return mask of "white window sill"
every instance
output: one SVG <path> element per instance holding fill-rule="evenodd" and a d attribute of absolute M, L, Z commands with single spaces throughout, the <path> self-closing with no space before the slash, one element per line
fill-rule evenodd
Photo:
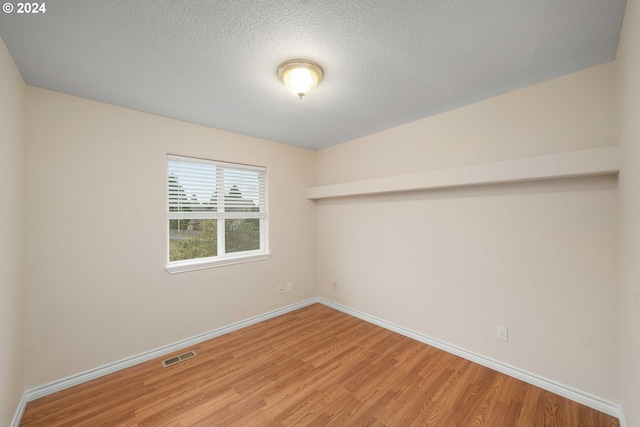
<path fill-rule="evenodd" d="M 228 265 L 265 260 L 270 257 L 270 253 L 261 253 L 255 254 L 229 257 L 229 258 L 204 259 L 196 260 L 179 261 L 173 262 L 166 266 L 165 269 L 168 273 L 173 274 L 191 271 L 224 266 Z"/>

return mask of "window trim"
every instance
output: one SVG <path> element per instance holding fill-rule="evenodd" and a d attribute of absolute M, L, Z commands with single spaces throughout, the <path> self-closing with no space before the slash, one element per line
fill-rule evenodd
<path fill-rule="evenodd" d="M 235 255 L 231 257 L 227 254 L 215 257 L 194 259 L 190 260 L 174 261 L 166 265 L 165 269 L 168 273 L 172 274 L 224 266 L 263 260 L 269 259 L 271 254 L 268 252 L 250 251 L 259 253 L 248 254 L 249 250 L 245 252 L 242 252 L 242 256 Z"/>
<path fill-rule="evenodd" d="M 226 253 L 212 257 L 173 261 L 169 260 L 170 231 L 169 222 L 170 218 L 169 205 L 169 191 L 165 191 L 166 198 L 165 203 L 166 259 L 165 269 L 168 273 L 173 274 L 204 269 L 251 262 L 269 259 L 271 255 L 269 248 L 269 220 L 268 171 L 266 167 L 206 159 L 188 156 L 172 154 L 168 153 L 165 158 L 165 175 L 168 171 L 168 162 L 173 159 L 185 159 L 185 161 L 190 161 L 219 166 L 240 167 L 249 170 L 255 170 L 264 172 L 264 218 L 260 218 L 260 241 L 261 249 L 248 251 Z M 165 189 L 167 189 L 167 181 L 165 177 Z"/>

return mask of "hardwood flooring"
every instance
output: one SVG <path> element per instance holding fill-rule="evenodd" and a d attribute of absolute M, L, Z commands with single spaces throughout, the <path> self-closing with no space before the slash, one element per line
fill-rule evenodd
<path fill-rule="evenodd" d="M 505 375 L 319 304 L 315 304 L 194 346 L 197 357 L 166 368 L 156 359 L 39 399 L 28 404 L 21 423 L 22 427 L 45 426 L 284 426 L 471 426 L 540 427 L 544 426 L 583 427 L 620 426 L 617 419 Z"/>

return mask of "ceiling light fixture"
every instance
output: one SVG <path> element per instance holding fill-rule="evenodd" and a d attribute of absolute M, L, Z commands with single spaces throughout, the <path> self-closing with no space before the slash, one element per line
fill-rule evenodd
<path fill-rule="evenodd" d="M 316 87 L 317 83 L 321 81 L 323 77 L 323 69 L 317 64 L 307 60 L 296 59 L 287 61 L 280 65 L 277 72 L 279 78 L 285 85 L 288 91 L 301 99 Z"/>

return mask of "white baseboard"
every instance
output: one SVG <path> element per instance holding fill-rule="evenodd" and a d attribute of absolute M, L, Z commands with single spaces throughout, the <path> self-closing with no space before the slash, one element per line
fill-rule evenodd
<path fill-rule="evenodd" d="M 623 408 L 624 407 L 620 406 L 620 413 L 618 418 L 619 420 L 620 427 L 627 427 L 626 419 L 625 418 Z"/>
<path fill-rule="evenodd" d="M 317 302 L 379 326 L 424 343 L 497 371 L 572 400 L 607 414 L 619 418 L 622 427 L 624 422 L 620 406 L 614 403 L 590 394 L 575 389 L 540 376 L 509 365 L 425 335 L 361 312 L 323 298 L 319 297 Z"/>
<path fill-rule="evenodd" d="M 23 415 L 27 404 L 28 402 L 26 392 L 23 394 L 10 425 L 10 427 L 19 427 Z"/>
<path fill-rule="evenodd" d="M 26 403 L 51 394 L 100 377 L 176 351 L 231 332 L 298 309 L 318 302 L 317 298 L 312 298 L 279 309 L 238 322 L 189 338 L 111 363 L 64 378 L 27 390 L 23 399 Z M 19 423 L 22 413 L 20 414 Z"/>

